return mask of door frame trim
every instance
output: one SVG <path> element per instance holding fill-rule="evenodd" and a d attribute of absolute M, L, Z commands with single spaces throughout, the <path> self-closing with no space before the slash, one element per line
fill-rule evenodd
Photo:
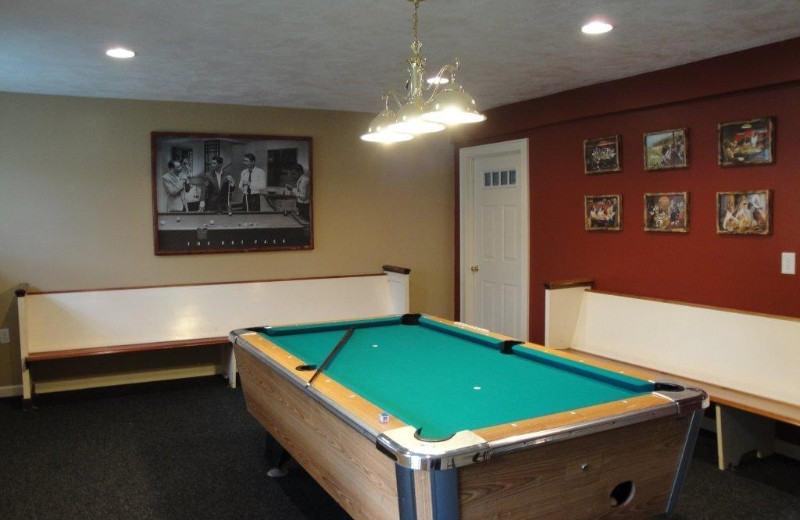
<path fill-rule="evenodd" d="M 522 264 L 520 302 L 520 320 L 525 338 L 518 338 L 528 340 L 530 329 L 530 217 L 529 210 L 530 200 L 529 139 L 514 140 L 469 147 L 459 148 L 459 167 L 458 184 L 459 200 L 458 247 L 459 257 L 457 262 L 459 295 L 457 301 L 456 316 L 465 321 L 469 320 L 471 309 L 468 305 L 467 277 L 469 272 L 467 259 L 472 258 L 474 245 L 472 241 L 474 222 L 472 216 L 474 212 L 474 202 L 472 196 L 472 182 L 474 158 L 511 153 L 519 153 L 520 165 L 518 172 L 518 184 L 521 194 L 520 213 Z"/>

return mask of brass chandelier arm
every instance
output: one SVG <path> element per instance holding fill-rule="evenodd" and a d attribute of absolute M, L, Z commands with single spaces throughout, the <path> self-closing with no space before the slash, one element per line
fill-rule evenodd
<path fill-rule="evenodd" d="M 399 94 L 398 92 L 392 89 L 390 89 L 383 92 L 383 98 L 386 102 L 386 108 L 388 108 L 388 104 L 390 99 L 397 103 L 398 108 L 403 106 L 404 103 L 408 100 L 408 96 Z"/>
<path fill-rule="evenodd" d="M 388 109 L 388 100 L 391 99 L 397 104 L 398 108 L 403 106 L 406 103 L 412 101 L 417 97 L 421 98 L 423 93 L 428 94 L 427 99 L 422 99 L 422 104 L 427 105 L 431 100 L 439 91 L 443 85 L 454 81 L 456 72 L 459 66 L 459 62 L 456 57 L 453 63 L 449 63 L 441 67 L 435 76 L 428 82 L 420 82 L 418 85 L 410 84 L 408 93 L 404 95 L 399 93 L 393 89 L 388 89 L 382 92 L 382 96 Z M 441 80 L 447 76 L 446 82 Z"/>
<path fill-rule="evenodd" d="M 442 66 L 435 76 L 429 81 L 429 88 L 433 87 L 433 91 L 431 94 L 431 99 L 438 92 L 442 85 L 450 82 L 454 82 L 455 78 L 455 74 L 459 67 L 459 61 L 457 57 L 453 59 L 453 63 L 449 63 Z M 446 74 L 449 76 L 446 81 L 442 81 Z"/>

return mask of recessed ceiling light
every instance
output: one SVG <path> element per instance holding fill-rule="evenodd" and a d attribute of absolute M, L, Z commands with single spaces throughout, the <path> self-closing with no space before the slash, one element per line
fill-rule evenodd
<path fill-rule="evenodd" d="M 107 56 L 120 59 L 124 59 L 131 58 L 135 56 L 135 52 L 124 48 L 119 47 L 115 48 L 109 49 L 105 52 Z"/>
<path fill-rule="evenodd" d="M 599 21 L 592 21 L 581 28 L 582 32 L 586 34 L 600 34 L 608 32 L 612 30 L 613 26 L 605 22 Z"/>

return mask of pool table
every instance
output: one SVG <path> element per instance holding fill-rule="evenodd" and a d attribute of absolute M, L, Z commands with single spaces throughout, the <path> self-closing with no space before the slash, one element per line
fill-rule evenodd
<path fill-rule="evenodd" d="M 231 331 L 231 335 L 248 410 L 277 442 L 356 520 L 434 520 L 647 518 L 672 509 L 688 467 L 707 396 L 703 391 L 642 379 L 581 361 L 575 356 L 431 316 L 414 314 L 335 322 L 259 327 Z"/>

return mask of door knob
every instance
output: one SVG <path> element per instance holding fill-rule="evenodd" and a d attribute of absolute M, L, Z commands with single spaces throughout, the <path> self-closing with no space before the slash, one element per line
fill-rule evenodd
<path fill-rule="evenodd" d="M 480 269 L 478 265 L 472 265 L 470 269 L 471 269 L 472 272 L 478 272 Z"/>

